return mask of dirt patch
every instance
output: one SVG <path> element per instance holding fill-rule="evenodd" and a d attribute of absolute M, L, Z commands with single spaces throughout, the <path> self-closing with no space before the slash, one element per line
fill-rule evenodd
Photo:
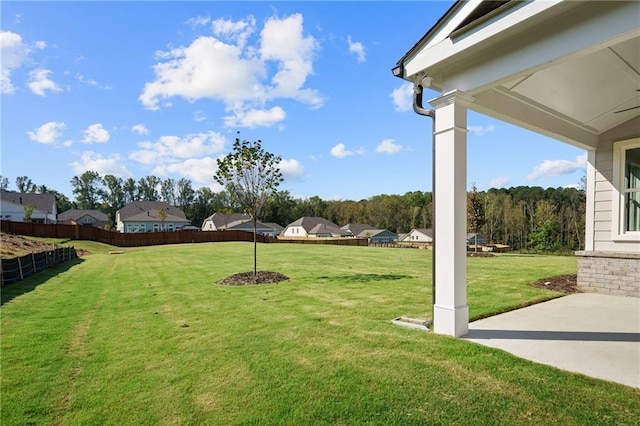
<path fill-rule="evenodd" d="M 485 252 L 479 251 L 477 252 L 467 252 L 467 257 L 494 257 L 494 254 L 490 252 Z"/>
<path fill-rule="evenodd" d="M 578 293 L 582 292 L 577 288 L 577 275 L 573 274 L 574 275 L 565 275 L 554 277 L 548 278 L 532 284 L 530 284 L 534 287 L 547 289 L 562 292 L 566 294 Z"/>
<path fill-rule="evenodd" d="M 33 253 L 39 253 L 53 250 L 55 248 L 54 244 L 33 240 L 20 236 L 3 233 L 0 236 L 0 257 L 3 259 L 11 259 Z M 82 256 L 89 252 L 82 250 L 76 250 L 77 256 Z"/>
<path fill-rule="evenodd" d="M 276 283 L 290 279 L 288 277 L 280 273 L 264 271 L 258 271 L 254 277 L 253 272 L 248 272 L 236 274 L 215 282 L 220 285 L 234 286 L 251 285 Z"/>

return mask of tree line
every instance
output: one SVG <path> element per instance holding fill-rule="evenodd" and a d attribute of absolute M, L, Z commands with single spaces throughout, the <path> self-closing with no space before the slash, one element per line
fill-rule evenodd
<path fill-rule="evenodd" d="M 585 211 L 585 194 L 583 189 L 567 188 L 548 188 L 521 186 L 477 192 L 474 187 L 468 194 L 468 232 L 478 232 L 494 243 L 506 244 L 515 249 L 550 250 L 578 250 L 584 247 Z M 237 212 L 241 211 L 225 191 L 214 192 L 208 187 L 194 189 L 191 180 L 185 178 L 177 179 L 146 176 L 137 180 L 132 178 L 124 179 L 111 175 L 100 176 L 96 171 L 87 171 L 71 179 L 74 200 L 70 200 L 67 196 L 44 185 L 36 185 L 26 175 L 15 178 L 17 192 L 52 193 L 56 198 L 59 213 L 71 209 L 97 209 L 107 214 L 113 226 L 116 211 L 134 201 L 164 201 L 183 210 L 193 225 L 200 226 L 205 218 L 216 212 Z M 274 222 L 284 226 L 303 216 L 323 217 L 340 226 L 350 223 L 365 223 L 379 229 L 387 229 L 396 233 L 406 233 L 415 228 L 430 228 L 432 224 L 432 196 L 431 192 L 413 191 L 400 195 L 380 194 L 364 200 L 325 200 L 317 196 L 306 198 L 295 198 L 287 191 L 277 191 L 269 198 L 263 209 L 261 221 Z M 0 187 L 5 191 L 8 187 L 8 178 L 0 176 Z"/>

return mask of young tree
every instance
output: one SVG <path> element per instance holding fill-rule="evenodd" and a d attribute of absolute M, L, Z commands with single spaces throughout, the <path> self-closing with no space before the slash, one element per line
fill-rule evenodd
<path fill-rule="evenodd" d="M 162 227 L 161 231 L 166 231 L 166 221 L 168 214 L 167 210 L 164 208 L 160 208 L 158 212 L 158 216 L 159 215 L 161 219 Z"/>
<path fill-rule="evenodd" d="M 475 252 L 478 252 L 478 234 L 481 227 L 485 224 L 486 220 L 483 200 L 477 190 L 475 183 L 472 183 L 472 188 L 470 193 L 468 193 L 467 200 L 467 213 L 468 227 L 474 231 L 476 235 L 475 234 L 474 240 Z"/>
<path fill-rule="evenodd" d="M 254 255 L 253 276 L 257 276 L 257 222 L 269 197 L 276 192 L 279 185 L 283 180 L 282 174 L 278 166 L 282 158 L 264 150 L 261 145 L 261 139 L 254 142 L 242 140 L 236 137 L 233 147 L 233 151 L 223 158 L 217 160 L 218 169 L 214 177 L 215 181 L 226 188 L 226 190 L 233 202 L 241 207 L 244 213 L 252 219 L 254 230 Z"/>
<path fill-rule="evenodd" d="M 31 222 L 32 220 L 32 215 L 34 211 L 35 207 L 33 205 L 29 204 L 25 205 L 24 206 L 24 222 Z"/>

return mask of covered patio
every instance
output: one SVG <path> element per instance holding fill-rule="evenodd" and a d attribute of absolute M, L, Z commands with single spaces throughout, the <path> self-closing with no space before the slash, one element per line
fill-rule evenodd
<path fill-rule="evenodd" d="M 640 388 L 640 298 L 586 293 L 568 296 L 476 321 L 469 324 L 469 333 L 463 339 L 483 345 L 500 349 L 525 359 L 593 377 Z"/>
<path fill-rule="evenodd" d="M 434 118 L 434 156 L 435 230 L 436 236 L 434 332 L 462 337 L 469 332 L 466 286 L 466 225 L 467 109 L 473 110 L 586 150 L 587 154 L 587 193 L 585 250 L 579 253 L 578 285 L 584 291 L 621 296 L 640 296 L 640 146 L 640 3 L 632 1 L 569 1 L 565 0 L 501 1 L 468 0 L 456 2 L 420 40 L 398 62 L 393 74 L 415 84 L 414 110 Z M 442 94 L 423 106 L 422 94 L 427 88 Z"/>

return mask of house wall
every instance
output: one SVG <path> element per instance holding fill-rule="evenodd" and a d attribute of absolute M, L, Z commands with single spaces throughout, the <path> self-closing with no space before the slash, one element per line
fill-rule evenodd
<path fill-rule="evenodd" d="M 216 228 L 212 220 L 207 220 L 203 223 L 202 230 L 205 231 L 215 231 L 216 229 Z"/>
<path fill-rule="evenodd" d="M 189 224 L 184 222 L 177 222 L 167 221 L 163 223 L 161 222 L 149 221 L 151 222 L 127 222 L 125 221 L 123 225 L 123 230 L 119 231 L 124 233 L 147 232 L 151 232 L 172 231 L 182 227 Z M 157 225 L 156 229 L 153 225 Z"/>
<path fill-rule="evenodd" d="M 292 226 L 287 228 L 286 228 L 284 233 L 282 235 L 285 237 L 307 237 L 308 235 L 305 229 L 301 226 Z"/>
<path fill-rule="evenodd" d="M 639 135 L 640 116 L 600 136 L 597 151 L 589 153 L 587 207 L 587 219 L 585 251 L 577 252 L 578 262 L 578 288 L 585 292 L 589 292 L 640 297 L 640 241 L 613 241 L 612 233 L 614 209 L 613 148 L 614 142 L 631 139 Z"/>
<path fill-rule="evenodd" d="M 24 207 L 25 206 L 9 202 L 3 201 L 0 207 L 0 215 L 3 220 L 8 220 L 16 222 L 24 222 Z M 53 223 L 57 222 L 55 213 L 49 214 L 39 209 L 35 208 L 31 215 L 31 220 L 35 222 Z"/>
<path fill-rule="evenodd" d="M 586 246 L 587 250 L 602 251 L 629 252 L 640 253 L 640 244 L 636 241 L 612 241 L 613 197 L 614 193 L 613 178 L 613 142 L 629 139 L 639 136 L 640 121 L 639 117 L 601 135 L 595 157 L 594 195 L 592 200 L 593 222 L 591 229 L 587 228 L 587 232 L 591 232 L 593 247 Z"/>

